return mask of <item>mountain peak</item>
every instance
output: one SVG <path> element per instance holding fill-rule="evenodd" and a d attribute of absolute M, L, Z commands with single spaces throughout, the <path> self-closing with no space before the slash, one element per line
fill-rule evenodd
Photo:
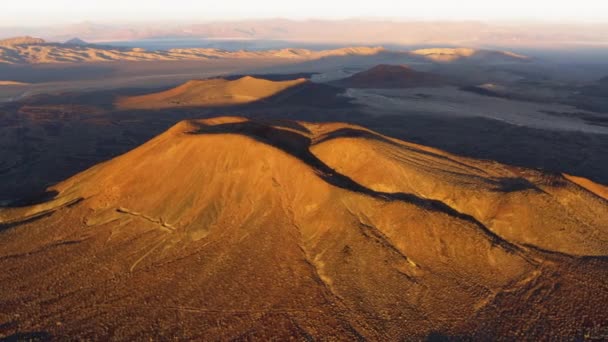
<path fill-rule="evenodd" d="M 539 312 L 561 312 L 549 328 L 573 336 L 571 318 L 583 307 L 601 322 L 607 316 L 599 303 L 606 302 L 607 202 L 585 189 L 606 190 L 586 180 L 571 181 L 562 176 L 461 157 L 431 148 L 398 140 L 352 124 L 222 117 L 184 121 L 135 149 L 89 169 L 52 187 L 57 197 L 28 207 L 0 208 L 0 223 L 6 243 L 0 245 L 0 266 L 11 271 L 3 280 L 2 295 L 8 311 L 33 320 L 20 322 L 19 328 L 112 339 L 107 333 L 125 329 L 123 336 L 175 335 L 178 325 L 194 339 L 204 336 L 214 339 L 321 339 L 331 335 L 337 339 L 396 340 L 404 336 L 427 336 L 440 329 L 448 334 L 486 337 L 489 330 L 513 331 L 523 320 L 537 326 L 547 321 Z M 24 306 L 34 292 L 52 299 Z M 91 304 L 97 310 L 90 320 Z M 130 323 L 135 314 L 139 324 Z"/>
<path fill-rule="evenodd" d="M 77 37 L 75 37 L 63 43 L 66 45 L 72 45 L 81 46 L 90 45 L 87 42 Z"/>
<path fill-rule="evenodd" d="M 381 64 L 367 70 L 360 72 L 341 80 L 336 81 L 335 84 L 339 86 L 351 88 L 401 88 L 414 87 L 435 86 L 445 84 L 447 81 L 438 75 L 432 73 L 417 71 L 406 65 L 397 65 Z"/>

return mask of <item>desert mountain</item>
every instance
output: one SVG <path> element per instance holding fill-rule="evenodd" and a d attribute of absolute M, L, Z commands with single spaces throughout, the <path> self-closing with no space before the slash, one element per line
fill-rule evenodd
<path fill-rule="evenodd" d="M 335 85 L 350 88 L 401 88 L 416 87 L 435 86 L 448 84 L 448 81 L 438 75 L 430 73 L 417 71 L 403 65 L 390 65 L 382 64 L 365 71 L 357 73 L 344 79 L 334 82 Z"/>
<path fill-rule="evenodd" d="M 310 83 L 305 77 L 293 80 L 273 81 L 259 77 L 243 76 L 237 79 L 227 78 L 218 78 L 189 81 L 177 87 L 165 91 L 143 95 L 119 98 L 116 102 L 116 106 L 121 109 L 157 109 L 181 107 L 200 107 L 240 105 L 259 102 L 279 101 L 288 99 L 291 103 L 296 104 L 304 102 L 308 104 L 319 102 L 327 103 L 333 99 L 339 90 L 327 85 Z"/>
<path fill-rule="evenodd" d="M 504 62 L 521 62 L 530 61 L 529 57 L 507 51 L 484 50 L 468 48 L 430 48 L 411 51 L 411 55 L 420 56 L 431 61 L 443 63 L 448 62 L 464 61 L 497 63 Z"/>
<path fill-rule="evenodd" d="M 46 43 L 45 40 L 28 36 L 23 36 L 25 37 L 17 37 L 1 40 L 0 41 L 0 46 L 9 47 L 7 46 L 12 46 L 35 45 L 41 45 Z"/>
<path fill-rule="evenodd" d="M 483 50 L 464 48 L 434 48 L 411 51 L 391 51 L 378 46 L 372 47 L 360 46 L 318 51 L 299 48 L 289 48 L 261 51 L 252 51 L 246 50 L 232 51 L 210 48 L 177 48 L 166 50 L 147 51 L 140 48 L 123 48 L 99 45 L 91 45 L 77 38 L 71 39 L 64 44 L 48 43 L 41 39 L 29 37 L 20 37 L 0 41 L 0 63 L 17 64 L 94 62 L 133 61 L 162 61 L 203 60 L 219 58 L 272 58 L 304 60 L 314 60 L 328 57 L 351 56 L 372 56 L 382 54 L 403 60 L 439 62 L 456 62 L 473 61 L 477 63 L 508 63 L 529 61 L 528 57 L 505 51 Z"/>
<path fill-rule="evenodd" d="M 76 37 L 69 40 L 64 43 L 65 45 L 69 45 L 84 46 L 89 45 L 87 42 L 79 38 Z"/>
<path fill-rule="evenodd" d="M 608 301 L 608 226 L 606 188 L 587 180 L 459 157 L 431 148 L 396 140 L 355 125 L 251 120 L 234 116 L 213 119 L 184 121 L 132 151 L 94 167 L 48 189 L 57 196 L 29 207 L 0 208 L 0 282 L 0 334 L 8 335 L 38 332 L 46 337 L 131 340 L 149 337 L 194 339 L 301 339 L 384 340 L 417 339 L 447 335 L 490 339 L 496 336 L 580 338 L 587 333 L 581 327 L 594 326 L 608 320 L 606 309 L 594 304 Z"/>
<path fill-rule="evenodd" d="M 219 49 L 205 48 L 173 49 L 168 50 L 148 51 L 138 48 L 124 48 L 96 45 L 89 45 L 79 40 L 75 43 L 71 40 L 65 44 L 46 43 L 42 40 L 28 37 L 0 41 L 0 63 L 17 64 L 60 63 L 91 62 L 136 61 L 169 61 L 192 60 L 203 60 L 219 58 L 282 58 L 307 60 L 335 56 L 357 55 L 361 56 L 374 55 L 386 51 L 380 47 L 353 47 L 330 50 L 318 51 L 303 49 L 285 49 L 261 51 L 228 51 Z"/>

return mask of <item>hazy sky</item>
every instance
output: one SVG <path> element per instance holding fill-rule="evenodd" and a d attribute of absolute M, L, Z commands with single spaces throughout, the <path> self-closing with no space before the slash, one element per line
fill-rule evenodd
<path fill-rule="evenodd" d="M 494 20 L 509 20 L 526 19 L 550 21 L 562 20 L 567 21 L 593 21 L 608 22 L 608 0 L 417 0 L 413 1 L 405 0 L 2 0 L 0 7 L 0 25 L 14 25 L 25 26 L 88 21 L 109 22 L 118 21 L 187 20 L 216 20 L 279 17 L 299 19 L 314 18 L 325 18 L 329 19 L 359 17 L 367 18 L 442 19 L 456 20 L 469 19 Z"/>

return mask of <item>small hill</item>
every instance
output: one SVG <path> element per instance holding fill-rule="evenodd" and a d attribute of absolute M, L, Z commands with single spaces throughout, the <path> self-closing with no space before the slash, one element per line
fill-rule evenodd
<path fill-rule="evenodd" d="M 344 87 L 351 88 L 399 88 L 420 87 L 444 85 L 448 83 L 445 79 L 438 75 L 430 73 L 416 71 L 404 65 L 390 65 L 382 64 L 365 71 L 353 75 L 347 78 L 336 81 L 333 84 Z"/>
<path fill-rule="evenodd" d="M 467 48 L 430 48 L 426 49 L 420 49 L 409 52 L 413 56 L 418 56 L 428 60 L 441 63 L 452 62 L 460 62 L 469 61 L 491 63 L 520 62 L 526 62 L 530 60 L 529 57 L 507 51 L 484 50 Z"/>
<path fill-rule="evenodd" d="M 177 107 L 195 107 L 236 105 L 262 101 L 294 87 L 300 86 L 308 82 L 305 78 L 285 81 L 273 81 L 249 76 L 245 76 L 235 80 L 229 80 L 221 78 L 189 81 L 175 88 L 162 92 L 138 96 L 120 98 L 116 103 L 117 107 L 123 109 L 159 109 Z"/>
<path fill-rule="evenodd" d="M 64 45 L 82 46 L 86 46 L 90 44 L 83 40 L 82 40 L 79 38 L 76 37 L 64 42 Z"/>
<path fill-rule="evenodd" d="M 355 124 L 255 120 L 238 117 L 219 118 L 184 121 L 132 151 L 95 166 L 48 189 L 57 196 L 26 207 L 0 208 L 0 296 L 4 313 L 0 315 L 3 336 L 22 336 L 27 332 L 42 331 L 56 339 L 141 340 L 153 335 L 190 340 L 392 340 L 463 336 L 482 341 L 497 336 L 516 340 L 518 335 L 535 340 L 580 336 L 582 314 L 588 323 L 607 321 L 608 285 L 608 203 L 605 188 L 587 180 L 455 156 L 444 151 L 389 138 Z"/>
<path fill-rule="evenodd" d="M 35 45 L 46 44 L 45 40 L 28 36 L 24 36 L 22 37 L 17 37 L 1 40 L 0 41 L 0 46 L 10 46 L 31 45 Z"/>

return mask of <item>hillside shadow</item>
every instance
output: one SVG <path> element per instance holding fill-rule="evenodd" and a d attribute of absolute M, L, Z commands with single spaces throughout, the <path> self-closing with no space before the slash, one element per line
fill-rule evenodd
<path fill-rule="evenodd" d="M 381 117 L 355 116 L 350 121 L 386 135 L 417 144 L 434 147 L 454 154 L 482 160 L 490 160 L 509 165 L 538 170 L 557 175 L 564 173 L 580 176 L 602 184 L 608 184 L 608 164 L 604 156 L 608 155 L 608 135 L 587 133 L 572 131 L 559 131 L 512 125 L 505 122 L 484 118 L 462 117 L 447 117 L 439 115 L 426 115 L 422 113 L 408 113 L 401 116 L 393 115 Z"/>
<path fill-rule="evenodd" d="M 325 84 L 306 82 L 264 99 L 252 104 L 256 105 L 265 104 L 296 106 L 308 106 L 326 108 L 351 108 L 355 107 L 349 98 L 342 96 L 344 89 Z"/>
<path fill-rule="evenodd" d="M 113 105 L 114 99 L 120 95 L 139 95 L 147 93 L 151 90 L 135 88 L 89 92 L 71 92 L 55 95 L 38 95 L 25 100 L 0 106 L 0 130 L 18 125 L 13 146 L 6 146 L 5 151 L 0 151 L 0 159 L 22 161 L 1 171 L 4 180 L 0 185 L 0 205 L 19 206 L 43 202 L 54 197 L 45 189 L 95 165 L 129 151 L 162 133 L 178 122 L 185 119 L 232 115 L 272 119 L 281 116 L 274 113 L 281 111 L 285 120 L 273 120 L 273 125 L 281 125 L 305 133 L 307 129 L 290 118 L 306 116 L 310 113 L 326 113 L 329 106 L 338 110 L 353 107 L 346 98 L 339 96 L 342 90 L 328 86 L 305 83 L 252 103 L 226 106 L 172 108 L 161 110 L 137 110 L 115 111 Z M 25 106 L 35 106 L 41 115 L 28 115 L 20 110 Z M 82 106 L 92 106 L 98 110 L 85 113 Z M 75 111 L 66 115 L 59 113 L 57 107 L 66 112 Z M 50 134 L 47 129 L 52 122 L 54 131 Z M 44 115 L 44 107 L 48 105 L 48 115 Z M 46 134 L 38 134 L 40 128 Z M 53 115 L 62 116 L 54 120 Z M 273 74 L 267 78 L 276 78 Z"/>
<path fill-rule="evenodd" d="M 496 180 L 496 186 L 492 191 L 499 192 L 515 192 L 520 191 L 531 190 L 542 191 L 538 187 L 528 180 L 524 178 L 520 177 L 513 177 L 509 178 L 503 177 Z"/>
<path fill-rule="evenodd" d="M 26 196 L 19 199 L 3 205 L 0 203 L 0 208 L 14 208 L 19 207 L 30 206 L 47 202 L 55 198 L 59 193 L 55 190 L 44 190 L 44 191 Z"/>
<path fill-rule="evenodd" d="M 456 341 L 461 341 L 461 339 L 457 339 L 453 337 L 448 337 L 450 336 L 437 332 L 431 332 L 426 338 L 424 341 L 427 342 L 448 342 L 458 340 Z"/>

